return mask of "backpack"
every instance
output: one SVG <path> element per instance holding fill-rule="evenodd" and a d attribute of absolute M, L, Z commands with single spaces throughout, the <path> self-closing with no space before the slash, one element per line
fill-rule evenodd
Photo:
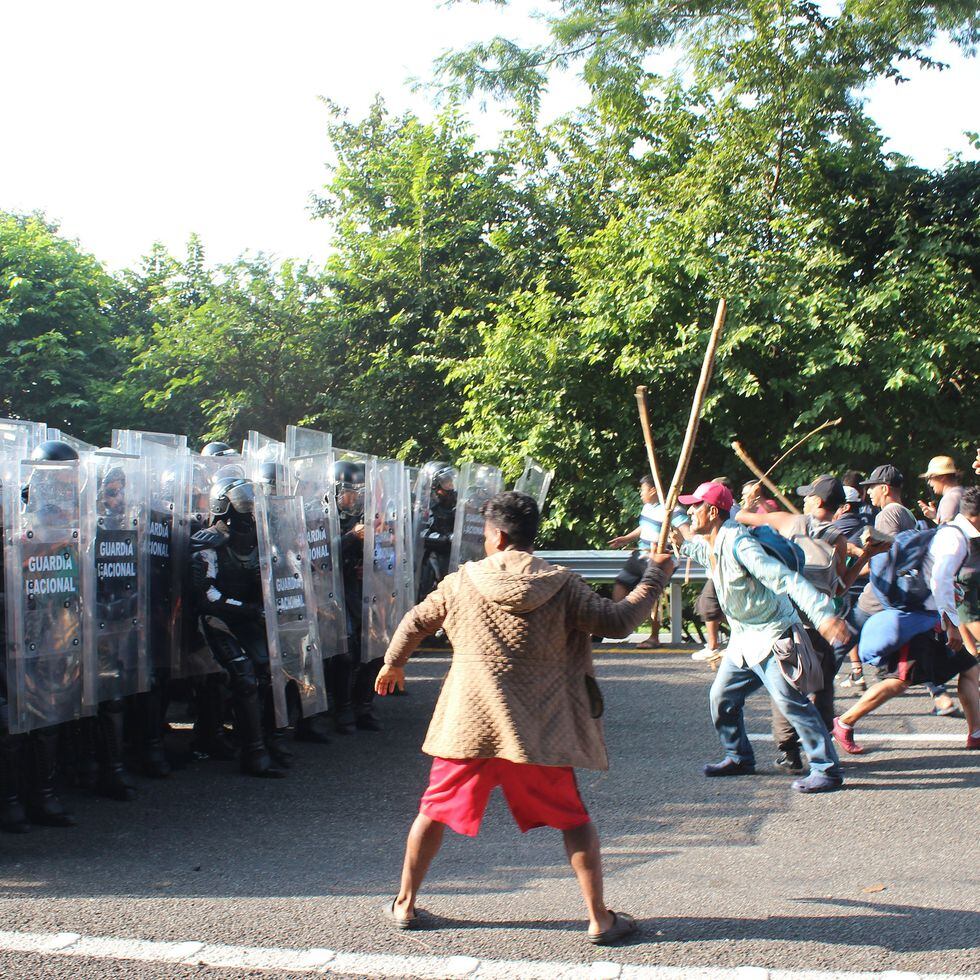
<path fill-rule="evenodd" d="M 921 572 L 934 537 L 946 526 L 954 527 L 961 535 L 961 530 L 953 525 L 941 525 L 924 530 L 914 529 L 903 531 L 896 535 L 888 552 L 873 556 L 870 562 L 870 583 L 875 594 L 884 607 L 907 612 L 923 611 L 926 600 L 931 594 L 930 583 Z"/>
<path fill-rule="evenodd" d="M 802 548 L 794 541 L 784 537 L 767 524 L 743 528 L 744 530 L 756 540 L 767 554 L 784 564 L 792 571 L 802 573 L 806 563 L 806 556 Z M 734 555 L 738 559 L 738 537 L 734 543 Z"/>

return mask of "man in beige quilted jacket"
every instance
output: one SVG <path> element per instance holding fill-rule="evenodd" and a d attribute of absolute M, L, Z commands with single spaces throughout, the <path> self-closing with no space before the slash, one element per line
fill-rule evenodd
<path fill-rule="evenodd" d="M 522 832 L 544 825 L 561 830 L 569 859 L 583 893 L 589 917 L 587 938 L 597 946 L 619 943 L 637 929 L 633 917 L 609 910 L 604 901 L 599 838 L 578 793 L 573 767 L 604 770 L 609 767 L 601 720 L 602 700 L 593 672 L 591 635 L 626 637 L 649 615 L 675 567 L 669 555 L 654 556 L 638 584 L 620 603 L 597 596 L 580 576 L 532 555 L 540 516 L 535 500 L 525 493 L 507 492 L 495 495 L 484 507 L 486 559 L 464 565 L 404 617 L 390 645 L 375 687 L 382 696 L 404 687 L 404 666 L 423 638 L 443 628 L 453 647 L 453 657 L 422 750 L 433 758 L 430 780 L 408 838 L 399 894 L 383 911 L 396 929 L 418 928 L 422 923 L 415 902 L 423 879 L 442 842 L 445 826 L 475 837 L 492 789 L 499 785 Z"/>

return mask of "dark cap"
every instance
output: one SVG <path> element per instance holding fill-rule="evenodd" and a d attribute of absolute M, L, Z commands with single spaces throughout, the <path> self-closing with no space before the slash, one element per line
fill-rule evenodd
<path fill-rule="evenodd" d="M 819 498 L 828 509 L 837 509 L 845 503 L 846 497 L 843 484 L 838 478 L 826 473 L 817 477 L 811 484 L 798 487 L 797 492 L 801 497 L 815 496 Z"/>
<path fill-rule="evenodd" d="M 904 482 L 904 478 L 900 470 L 896 467 L 890 464 L 885 464 L 875 468 L 866 480 L 861 481 L 861 486 L 886 485 L 898 488 L 902 487 Z"/>

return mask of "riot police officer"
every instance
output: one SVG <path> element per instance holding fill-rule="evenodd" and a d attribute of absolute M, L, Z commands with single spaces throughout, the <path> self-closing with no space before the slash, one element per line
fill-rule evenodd
<path fill-rule="evenodd" d="M 217 662 L 227 672 L 235 711 L 237 731 L 241 742 L 241 768 L 246 774 L 263 777 L 281 777 L 285 773 L 275 765 L 269 750 L 275 751 L 278 764 L 287 764 L 289 759 L 273 737 L 269 708 L 271 678 L 263 606 L 256 525 L 254 518 L 254 487 L 250 481 L 235 476 L 216 479 L 209 494 L 212 527 L 195 533 L 191 540 L 191 554 L 193 591 L 202 631 Z"/>
<path fill-rule="evenodd" d="M 417 601 L 421 602 L 448 573 L 454 528 L 457 498 L 455 486 L 456 470 L 451 466 L 442 466 L 432 476 L 429 505 L 429 516 L 421 532 L 422 556 Z"/>

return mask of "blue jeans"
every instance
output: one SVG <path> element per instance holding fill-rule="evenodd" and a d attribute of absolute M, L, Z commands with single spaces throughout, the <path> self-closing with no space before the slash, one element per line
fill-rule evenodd
<path fill-rule="evenodd" d="M 743 709 L 746 697 L 761 687 L 765 687 L 776 706 L 797 732 L 810 763 L 811 771 L 821 772 L 831 777 L 842 778 L 840 763 L 827 729 L 817 709 L 808 698 L 790 685 L 782 674 L 776 657 L 771 654 L 761 664 L 751 667 L 737 667 L 727 656 L 723 657 L 710 691 L 710 706 L 712 719 L 727 757 L 739 763 L 754 763 L 754 753 L 745 729 Z"/>

